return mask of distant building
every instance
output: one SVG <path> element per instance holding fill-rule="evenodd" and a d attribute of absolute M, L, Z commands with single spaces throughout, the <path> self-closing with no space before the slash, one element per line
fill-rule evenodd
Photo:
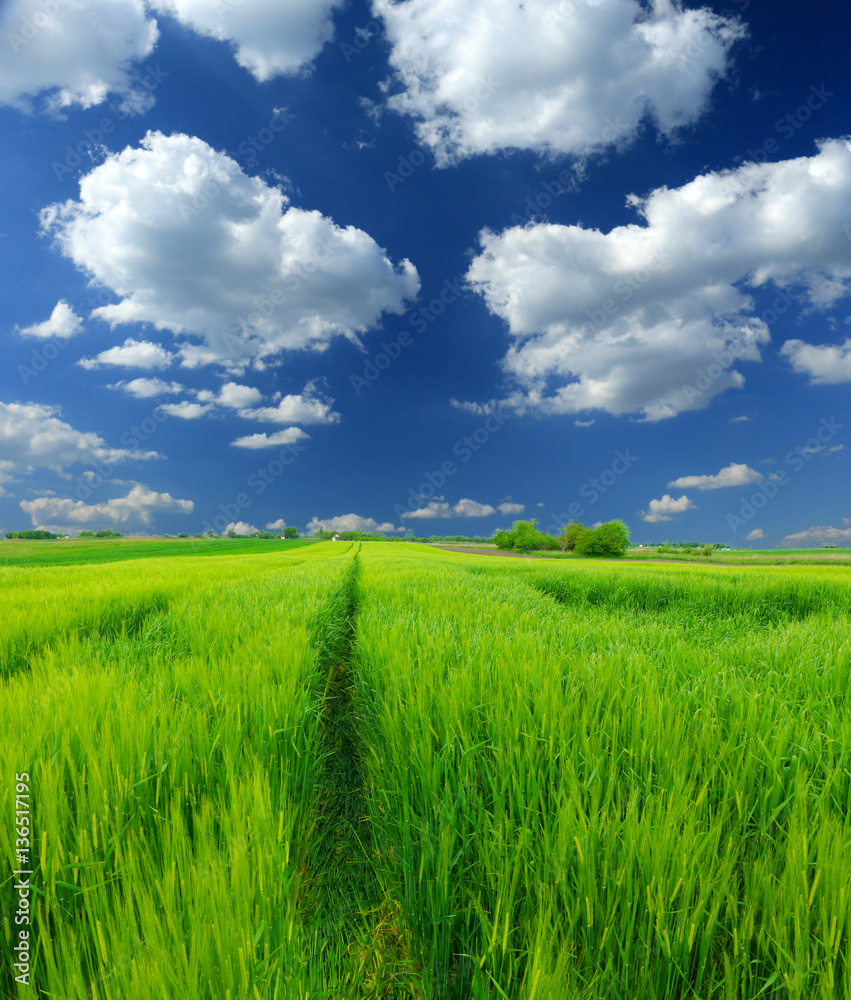
<path fill-rule="evenodd" d="M 339 540 L 339 535 L 335 533 L 331 539 L 331 541 L 335 541 Z"/>

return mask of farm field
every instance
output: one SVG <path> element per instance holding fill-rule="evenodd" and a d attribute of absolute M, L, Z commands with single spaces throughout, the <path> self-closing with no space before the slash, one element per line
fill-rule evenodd
<path fill-rule="evenodd" d="M 175 558 L 153 542 L 146 557 L 100 559 L 106 549 L 61 542 L 0 565 L 5 613 L 0 641 L 3 898 L 1 996 L 154 1000 L 413 998 L 428 1000 L 851 999 L 851 733 L 849 656 L 851 579 L 842 565 L 736 566 L 494 558 L 400 543 L 232 543 Z M 17 848 L 15 828 L 16 776 L 25 774 L 30 795 L 32 988 L 14 981 Z M 38 565 L 38 553 L 62 544 L 74 560 Z"/>

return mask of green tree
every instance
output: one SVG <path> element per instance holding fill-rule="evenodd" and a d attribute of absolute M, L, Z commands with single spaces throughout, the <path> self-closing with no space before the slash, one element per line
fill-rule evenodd
<path fill-rule="evenodd" d="M 493 536 L 493 541 L 496 546 L 501 549 L 508 550 L 512 549 L 514 545 L 514 539 L 511 533 L 505 530 L 497 530 Z"/>
<path fill-rule="evenodd" d="M 493 539 L 495 544 L 500 548 L 507 549 L 530 550 L 553 549 L 557 547 L 556 538 L 537 529 L 537 522 L 534 518 L 527 521 L 518 520 L 514 522 L 510 531 L 497 531 Z"/>
<path fill-rule="evenodd" d="M 583 531 L 587 530 L 580 522 L 572 521 L 567 524 L 565 524 L 561 533 L 556 540 L 559 547 L 563 551 L 575 551 L 577 541 Z"/>
<path fill-rule="evenodd" d="M 283 533 L 283 537 L 286 539 L 297 539 L 299 536 L 296 526 L 285 526 Z"/>
<path fill-rule="evenodd" d="M 600 525 L 594 529 L 584 528 L 580 533 L 575 546 L 575 551 L 581 555 L 607 557 L 619 557 L 625 554 L 629 541 L 629 529 L 621 520 L 614 520 Z"/>

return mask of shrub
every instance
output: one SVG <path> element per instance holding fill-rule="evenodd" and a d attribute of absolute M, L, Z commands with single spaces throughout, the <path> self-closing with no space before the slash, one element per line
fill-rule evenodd
<path fill-rule="evenodd" d="M 629 530 L 621 520 L 612 520 L 593 529 L 585 527 L 578 533 L 575 545 L 575 550 L 579 555 L 610 557 L 619 557 L 624 555 L 628 546 L 629 538 Z"/>

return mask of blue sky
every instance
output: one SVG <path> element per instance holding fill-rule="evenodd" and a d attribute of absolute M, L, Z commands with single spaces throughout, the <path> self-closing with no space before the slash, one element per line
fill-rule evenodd
<path fill-rule="evenodd" d="M 851 364 L 851 156 L 846 45 L 851 17 L 836 4 L 809 12 L 792 3 L 639 4 L 636 0 L 348 0 L 221 0 L 15 0 L 0 6 L 4 71 L 0 82 L 2 326 L 5 360 L 0 377 L 0 528 L 48 527 L 69 532 L 110 527 L 136 535 L 273 526 L 488 535 L 519 517 L 534 517 L 549 531 L 571 517 L 590 523 L 621 517 L 637 540 L 692 539 L 762 547 L 851 543 L 848 483 Z"/>

